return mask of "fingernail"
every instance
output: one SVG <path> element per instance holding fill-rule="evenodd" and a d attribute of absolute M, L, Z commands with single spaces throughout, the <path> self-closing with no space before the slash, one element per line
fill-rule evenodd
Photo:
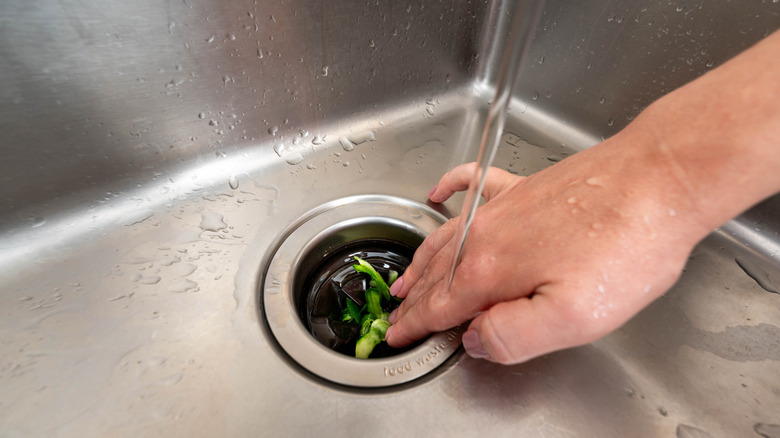
<path fill-rule="evenodd" d="M 394 324 L 395 322 L 396 317 L 398 309 L 394 309 L 389 315 L 388 318 L 388 322 L 390 322 L 390 324 Z"/>
<path fill-rule="evenodd" d="M 393 283 L 390 287 L 389 291 L 392 296 L 397 296 L 397 295 L 400 291 L 403 285 L 403 277 L 398 277 Z"/>
<path fill-rule="evenodd" d="M 476 330 L 472 329 L 468 329 L 462 336 L 462 342 L 467 354 L 473 358 L 480 359 L 490 358 Z"/>
<path fill-rule="evenodd" d="M 431 197 L 436 191 L 438 187 L 438 184 L 436 184 L 429 192 L 427 196 L 430 200 Z"/>

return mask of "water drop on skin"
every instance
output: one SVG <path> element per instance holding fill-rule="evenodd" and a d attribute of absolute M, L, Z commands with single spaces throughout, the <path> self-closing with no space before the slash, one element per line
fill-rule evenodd
<path fill-rule="evenodd" d="M 595 177 L 591 177 L 586 180 L 586 184 L 590 186 L 600 187 L 604 186 L 602 182 L 599 178 Z"/>

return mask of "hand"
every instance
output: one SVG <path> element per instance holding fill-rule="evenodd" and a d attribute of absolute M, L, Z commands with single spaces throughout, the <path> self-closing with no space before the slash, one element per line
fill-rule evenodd
<path fill-rule="evenodd" d="M 399 347 L 428 335 L 473 319 L 462 340 L 468 354 L 507 364 L 521 362 L 547 352 L 588 343 L 618 327 L 674 284 L 693 246 L 711 230 L 780 189 L 780 156 L 777 152 L 777 139 L 780 135 L 780 82 L 776 81 L 780 63 L 780 34 L 779 30 L 730 61 L 653 103 L 620 133 L 598 145 L 574 155 L 526 179 L 491 168 L 483 194 L 487 202 L 477 210 L 450 291 L 445 286 L 454 249 L 452 243 L 458 218 L 450 221 L 425 239 L 403 276 L 392 285 L 391 294 L 407 298 L 390 317 L 391 326 L 386 334 L 389 345 Z M 474 168 L 474 164 L 456 167 L 442 178 L 428 196 L 435 202 L 443 202 L 455 192 L 466 189 Z"/>
<path fill-rule="evenodd" d="M 474 318 L 462 340 L 468 354 L 506 364 L 518 363 L 552 351 L 591 342 L 612 331 L 669 288 L 676 281 L 693 246 L 709 231 L 697 222 L 684 192 L 673 176 L 649 176 L 636 155 L 642 148 L 621 145 L 617 136 L 607 142 L 577 154 L 529 178 L 518 177 L 498 169 L 490 169 L 483 194 L 487 202 L 478 209 L 450 290 L 446 290 L 447 276 L 454 249 L 452 244 L 458 218 L 448 222 L 425 239 L 403 276 L 393 284 L 391 293 L 406 299 L 389 319 L 393 324 L 387 334 L 388 343 L 397 348 L 428 335 L 460 324 Z M 472 163 L 457 167 L 445 175 L 428 196 L 435 202 L 443 202 L 456 192 L 465 190 L 476 166 Z"/>

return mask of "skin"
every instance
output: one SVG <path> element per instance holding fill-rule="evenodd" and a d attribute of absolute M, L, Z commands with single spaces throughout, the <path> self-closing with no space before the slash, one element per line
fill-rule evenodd
<path fill-rule="evenodd" d="M 675 284 L 693 247 L 712 230 L 780 189 L 780 32 L 776 32 L 727 63 L 653 103 L 619 134 L 525 179 L 494 168 L 489 171 L 483 195 L 487 202 L 478 209 L 451 290 L 446 289 L 446 277 L 454 251 L 452 242 L 457 226 L 457 217 L 439 228 L 421 244 L 405 274 L 392 285 L 390 293 L 406 299 L 391 316 L 386 342 L 398 348 L 430 334 L 473 320 L 462 339 L 468 355 L 505 364 L 519 363 L 553 351 L 589 343 L 613 331 Z M 443 202 L 456 192 L 466 190 L 475 168 L 473 163 L 457 167 L 443 176 L 428 195 L 433 202 Z"/>

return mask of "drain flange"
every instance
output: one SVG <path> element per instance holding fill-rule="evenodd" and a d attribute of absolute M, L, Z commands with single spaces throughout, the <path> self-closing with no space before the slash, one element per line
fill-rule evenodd
<path fill-rule="evenodd" d="M 410 382 L 434 371 L 456 352 L 461 342 L 461 328 L 456 328 L 434 334 L 414 347 L 391 356 L 375 359 L 357 359 L 329 349 L 315 339 L 302 319 L 300 306 L 304 285 L 317 266 L 336 249 L 374 239 L 396 242 L 415 249 L 428 234 L 440 226 L 447 218 L 427 206 L 397 197 L 374 195 L 365 195 L 346 198 L 331 202 L 309 212 L 289 227 L 276 247 L 265 272 L 261 293 L 264 315 L 272 333 L 283 350 L 297 363 L 315 375 L 332 382 L 355 387 L 378 388 Z"/>

